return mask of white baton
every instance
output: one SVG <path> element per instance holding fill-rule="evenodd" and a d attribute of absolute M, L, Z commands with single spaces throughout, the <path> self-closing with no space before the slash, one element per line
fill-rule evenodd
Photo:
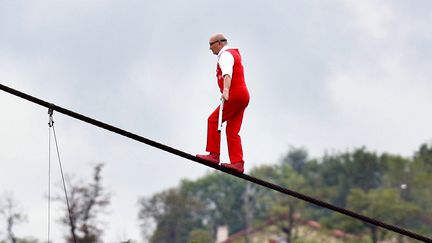
<path fill-rule="evenodd" d="M 221 102 L 219 111 L 218 126 L 218 132 L 220 133 L 222 129 L 223 124 L 222 123 L 222 116 L 224 103 L 224 99 L 222 98 L 221 97 Z"/>

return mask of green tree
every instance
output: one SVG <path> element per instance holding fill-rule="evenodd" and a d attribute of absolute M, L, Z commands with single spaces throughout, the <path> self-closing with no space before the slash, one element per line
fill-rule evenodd
<path fill-rule="evenodd" d="M 288 152 L 282 159 L 281 163 L 284 164 L 290 165 L 294 171 L 300 174 L 301 174 L 308 161 L 308 154 L 307 150 L 303 148 L 299 148 L 291 147 Z"/>
<path fill-rule="evenodd" d="M 413 164 L 410 159 L 399 156 L 387 154 L 383 154 L 381 157 L 382 164 L 385 169 L 385 173 L 383 176 L 383 181 L 382 186 L 387 187 L 393 188 L 397 188 L 404 184 L 409 184 L 412 173 L 411 174 Z"/>
<path fill-rule="evenodd" d="M 286 242 L 292 242 L 294 238 L 295 238 L 293 232 L 298 225 L 298 220 L 295 216 L 299 216 L 304 207 L 304 202 L 298 199 L 261 187 L 257 186 L 255 190 L 255 197 L 258 199 L 255 205 L 257 209 L 262 210 L 264 209 L 265 214 L 261 216 L 263 220 L 267 219 L 279 219 L 277 225 L 286 236 Z M 275 166 L 262 166 L 252 171 L 253 175 L 273 182 L 284 187 L 290 188 L 292 190 L 306 192 L 307 188 L 306 182 L 304 178 L 296 172 L 286 160 L 282 160 L 280 164 Z"/>
<path fill-rule="evenodd" d="M 348 206 L 353 210 L 364 215 L 392 224 L 400 225 L 409 217 L 418 217 L 420 210 L 415 204 L 402 200 L 399 189 L 377 189 L 366 192 L 361 189 L 357 188 L 352 190 L 348 198 Z M 370 230 L 372 243 L 378 242 L 378 234 L 379 232 L 383 233 L 381 229 L 375 225 L 369 224 L 365 224 Z"/>
<path fill-rule="evenodd" d="M 330 193 L 326 199 L 334 204 L 342 207 L 346 207 L 346 199 L 352 188 L 360 188 L 366 191 L 380 187 L 382 182 L 382 177 L 385 172 L 380 160 L 379 156 L 372 152 L 367 151 L 365 148 L 360 148 L 350 152 L 331 154 L 326 154 L 322 159 L 317 170 L 323 184 L 337 194 Z"/>
<path fill-rule="evenodd" d="M 201 217 L 206 226 L 214 233 L 219 225 L 228 225 L 231 233 L 236 232 L 245 228 L 247 224 L 246 221 L 245 202 L 246 184 L 244 181 L 225 173 L 215 172 L 207 175 L 193 182 L 191 181 L 183 181 L 181 187 L 183 192 L 203 203 L 205 206 L 201 216 Z"/>
<path fill-rule="evenodd" d="M 246 189 L 246 184 L 237 178 L 224 173 L 214 172 L 206 175 L 194 181 L 187 180 L 183 180 L 178 187 L 156 194 L 149 198 L 142 198 L 140 201 L 140 209 L 139 218 L 141 222 L 141 227 L 143 235 L 149 237 L 151 242 L 186 242 L 192 230 L 199 228 L 207 230 L 214 236 L 219 225 L 228 225 L 230 232 L 236 232 L 243 229 L 247 226 L 245 209 Z M 154 231 L 151 231 L 149 225 L 154 225 Z"/>
<path fill-rule="evenodd" d="M 414 157 L 414 161 L 415 161 L 418 168 L 427 173 L 432 173 L 432 143 L 430 144 L 422 144 L 417 152 L 415 152 Z"/>
<path fill-rule="evenodd" d="M 194 229 L 196 230 L 192 230 L 189 235 L 188 243 L 205 243 L 212 242 L 213 240 L 209 231 L 208 230 L 200 229 Z"/>
<path fill-rule="evenodd" d="M 410 168 L 410 179 L 407 184 L 407 190 L 406 190 L 408 197 L 420 207 L 422 211 L 422 214 L 417 222 L 421 232 L 427 235 L 432 236 L 432 207 L 431 203 L 432 199 L 432 191 L 431 187 L 432 183 L 432 144 L 423 144 L 415 154 L 413 160 L 413 164 Z"/>
<path fill-rule="evenodd" d="M 150 242 L 173 243 L 187 242 L 190 233 L 193 229 L 202 227 L 201 219 L 199 216 L 204 204 L 188 196 L 176 187 L 156 194 L 149 198 L 141 198 L 139 201 L 139 206 L 140 208 L 138 217 L 141 223 L 141 230 L 144 236 L 148 238 Z M 152 225 L 155 225 L 155 230 L 152 232 L 149 231 Z"/>
<path fill-rule="evenodd" d="M 429 172 L 432 164 L 432 145 L 422 145 L 412 158 L 405 158 L 397 155 L 385 154 L 380 155 L 365 148 L 359 148 L 348 152 L 328 154 L 316 159 L 309 159 L 305 149 L 291 148 L 278 164 L 260 166 L 252 169 L 251 175 L 334 204 L 380 220 L 427 234 L 431 234 L 432 214 L 432 191 L 430 186 L 432 182 L 432 173 Z M 213 237 L 218 225 L 228 225 L 231 234 L 252 226 L 279 221 L 277 225 L 285 235 L 288 242 L 296 240 L 296 230 L 299 223 L 295 216 L 301 215 L 303 219 L 312 219 L 320 221 L 324 227 L 343 229 L 356 235 L 370 230 L 371 239 L 375 242 L 380 238 L 386 238 L 388 233 L 374 226 L 316 206 L 257 185 L 250 185 L 242 180 L 220 172 L 214 172 L 195 180 L 184 180 L 178 187 L 153 196 L 141 202 L 141 211 L 145 216 L 155 229 L 151 236 L 152 242 L 185 242 L 190 241 L 205 231 Z M 175 201 L 183 202 L 176 205 Z M 244 238 L 245 243 L 250 239 Z M 175 223 L 178 218 L 180 224 Z"/>

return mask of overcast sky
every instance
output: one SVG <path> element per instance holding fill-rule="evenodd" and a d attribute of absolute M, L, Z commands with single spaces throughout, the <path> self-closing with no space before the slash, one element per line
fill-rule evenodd
<path fill-rule="evenodd" d="M 193 154 L 205 152 L 206 120 L 218 103 L 219 97 L 215 76 L 216 59 L 208 48 L 208 38 L 214 32 L 224 32 L 229 40 L 229 45 L 240 49 L 243 57 L 246 79 L 251 95 L 251 101 L 245 115 L 241 133 L 243 141 L 247 171 L 257 165 L 275 163 L 291 146 L 305 147 L 313 158 L 321 156 L 327 151 L 343 151 L 363 146 L 378 152 L 388 152 L 409 156 L 423 143 L 431 141 L 432 67 L 432 1 L 409 1 L 386 0 L 236 1 L 131 1 L 98 0 L 54 1 L 38 1 L 0 0 L 0 83 L 72 110 Z M 106 221 L 104 242 L 116 242 L 128 238 L 140 240 L 137 216 L 137 199 L 179 184 L 182 178 L 194 179 L 212 170 L 60 114 L 55 112 L 54 117 L 64 170 L 67 174 L 90 181 L 92 164 L 104 161 L 103 183 L 113 194 Z M 0 91 L 0 193 L 11 191 L 29 220 L 17 232 L 18 236 L 31 235 L 46 241 L 47 223 L 48 143 L 47 109 Z M 57 224 L 60 204 L 53 204 L 52 238 L 61 243 L 64 229 Z M 58 166 L 54 163 L 52 174 L 53 185 L 58 195 L 60 178 Z"/>

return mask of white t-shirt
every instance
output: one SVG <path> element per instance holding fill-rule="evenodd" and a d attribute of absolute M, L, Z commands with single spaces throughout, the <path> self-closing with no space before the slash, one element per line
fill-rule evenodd
<path fill-rule="evenodd" d="M 233 67 L 234 63 L 234 58 L 232 54 L 226 50 L 231 48 L 226 45 L 226 46 L 223 47 L 218 54 L 218 63 L 221 69 L 222 73 L 222 77 L 227 74 L 232 78 Z"/>

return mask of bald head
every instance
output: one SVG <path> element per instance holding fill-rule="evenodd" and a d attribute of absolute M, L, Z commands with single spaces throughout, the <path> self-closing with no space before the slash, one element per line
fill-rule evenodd
<path fill-rule="evenodd" d="M 209 42 L 220 41 L 222 41 L 226 43 L 227 41 L 226 36 L 225 38 L 224 34 L 220 33 L 214 33 L 216 34 L 212 34 L 210 37 Z"/>
<path fill-rule="evenodd" d="M 226 45 L 227 45 L 227 40 L 225 36 L 221 33 L 212 34 L 209 40 L 210 49 L 213 53 L 213 54 L 217 55 L 222 48 Z"/>

